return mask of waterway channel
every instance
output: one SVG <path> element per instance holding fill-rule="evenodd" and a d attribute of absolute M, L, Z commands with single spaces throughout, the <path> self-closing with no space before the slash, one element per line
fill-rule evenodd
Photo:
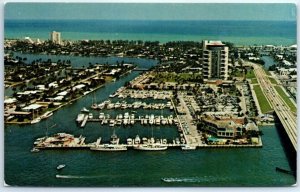
<path fill-rule="evenodd" d="M 124 152 L 111 152 L 107 153 L 85 150 L 47 150 L 32 154 L 30 151 L 36 138 L 60 132 L 67 132 L 77 136 L 82 135 L 86 137 L 86 142 L 93 142 L 100 136 L 107 141 L 114 130 L 110 127 L 100 125 L 96 123 L 88 123 L 84 129 L 78 127 L 75 122 L 75 118 L 83 107 L 90 107 L 94 98 L 94 94 L 90 94 L 84 97 L 54 113 L 50 119 L 34 125 L 6 125 L 4 130 L 5 140 L 5 181 L 8 185 L 29 186 L 285 186 L 295 184 L 295 177 L 274 171 L 276 166 L 290 170 L 289 162 L 281 143 L 278 132 L 275 126 L 268 126 L 260 127 L 264 134 L 263 139 L 264 148 L 200 149 L 193 151 L 182 151 L 178 149 L 171 149 L 159 152 L 146 152 L 131 150 Z M 153 133 L 155 137 L 171 139 L 178 137 L 177 128 L 173 126 L 153 126 L 153 127 L 137 124 L 131 127 L 116 127 L 115 131 L 123 143 L 127 137 L 133 137 L 137 134 L 148 137 Z M 103 101 L 127 81 L 130 81 L 141 73 L 136 71 L 113 82 L 108 83 L 103 87 L 94 92 L 98 103 Z M 138 110 L 136 116 L 148 113 L 168 115 L 174 113 L 166 109 L 162 111 L 156 110 Z M 137 64 L 150 67 L 156 63 L 152 61 L 136 59 Z M 165 177 L 176 178 L 173 183 L 165 183 L 160 180 Z M 66 164 L 65 168 L 58 172 L 55 167 L 60 164 Z M 62 178 L 55 178 L 58 173 Z M 56 126 L 46 129 L 55 123 Z M 79 63 L 89 63 L 83 60 Z M 111 111 L 110 113 L 118 113 L 118 111 Z M 126 110 L 119 110 L 122 114 Z M 99 112 L 94 111 L 94 116 Z"/>

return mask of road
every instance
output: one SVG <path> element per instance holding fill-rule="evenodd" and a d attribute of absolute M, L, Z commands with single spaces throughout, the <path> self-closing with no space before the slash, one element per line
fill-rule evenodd
<path fill-rule="evenodd" d="M 297 132 L 296 117 L 296 113 L 292 112 L 291 110 L 274 88 L 268 77 L 262 67 L 256 64 L 253 63 L 251 64 L 254 69 L 255 74 L 264 94 L 268 100 L 270 104 L 276 113 L 280 120 L 283 126 L 284 127 L 289 138 L 296 151 L 297 151 Z"/>

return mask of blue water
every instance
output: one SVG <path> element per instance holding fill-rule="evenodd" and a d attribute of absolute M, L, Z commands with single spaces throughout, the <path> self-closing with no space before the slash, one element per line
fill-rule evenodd
<path fill-rule="evenodd" d="M 91 39 L 107 39 L 114 40 L 118 39 L 129 40 L 147 40 L 165 42 L 169 41 L 188 40 L 199 41 L 206 39 L 229 41 L 239 45 L 269 44 L 282 45 L 290 45 L 296 43 L 296 21 L 151 21 L 147 20 L 143 21 L 139 21 L 93 20 L 5 20 L 5 38 L 23 38 L 28 35 L 32 38 L 49 39 L 51 31 L 58 31 L 62 32 L 62 38 L 70 40 Z"/>

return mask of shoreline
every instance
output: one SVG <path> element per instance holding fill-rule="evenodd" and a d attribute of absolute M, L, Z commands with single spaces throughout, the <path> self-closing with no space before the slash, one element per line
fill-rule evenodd
<path fill-rule="evenodd" d="M 88 39 L 90 41 L 95 41 L 99 40 L 108 41 L 106 40 L 114 41 L 121 40 L 138 41 L 138 40 L 154 42 L 155 41 L 159 41 L 160 44 L 164 44 L 170 42 L 174 42 L 181 41 L 185 42 L 189 41 L 196 42 L 200 42 L 205 39 L 220 39 L 219 37 L 217 38 L 214 36 L 208 36 L 188 35 L 184 35 L 191 38 L 182 39 L 182 35 L 176 35 L 155 34 L 159 37 L 149 38 L 137 38 L 135 34 L 132 34 L 132 38 L 125 35 L 121 38 L 119 35 L 123 33 L 119 33 L 118 32 L 118 37 L 100 38 L 103 36 L 96 37 Z M 269 37 L 270 39 L 271 40 L 264 43 L 260 43 L 262 39 L 263 40 L 267 38 L 265 37 L 258 37 L 254 39 L 261 39 L 259 40 L 255 40 L 258 42 L 253 41 L 252 37 L 250 37 L 249 41 L 242 41 L 244 42 L 235 41 L 234 38 L 241 39 L 245 39 L 245 37 L 222 37 L 222 40 L 234 43 L 236 47 L 243 47 L 248 48 L 252 46 L 263 46 L 273 44 L 271 45 L 278 46 L 290 46 L 298 43 L 297 42 L 297 41 L 293 39 L 285 38 L 278 42 L 274 43 L 273 37 Z M 71 38 L 65 37 L 64 41 L 76 42 L 85 40 L 87 39 L 83 37 L 81 38 Z M 4 37 L 4 41 L 7 40 L 23 40 L 25 36 L 19 36 L 15 37 Z M 43 41 L 47 41 L 49 37 L 44 37 L 46 38 L 39 38 L 39 39 Z M 165 39 L 162 37 L 170 37 L 175 36 L 176 38 Z M 283 38 L 281 37 L 277 37 L 277 39 L 279 38 Z M 38 38 L 39 37 L 32 37 L 34 38 Z M 75 33 L 77 32 L 72 32 Z M 163 36 L 161 37 L 158 36 Z"/>
<path fill-rule="evenodd" d="M 89 91 L 85 94 L 82 95 L 67 102 L 63 104 L 58 107 L 54 108 L 53 110 L 49 110 L 49 112 L 54 112 L 67 105 L 71 104 L 75 101 L 76 101 L 81 98 L 91 93 L 92 92 L 93 92 L 102 87 L 106 85 L 104 84 L 103 84 L 99 86 L 90 91 Z M 31 124 L 31 121 L 27 122 L 3 122 L 6 124 L 13 124 L 22 125 Z"/>

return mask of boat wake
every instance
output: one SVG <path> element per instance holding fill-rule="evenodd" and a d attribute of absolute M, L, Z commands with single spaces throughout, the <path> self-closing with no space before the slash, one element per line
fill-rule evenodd
<path fill-rule="evenodd" d="M 56 175 L 56 178 L 65 179 L 86 179 L 97 178 L 104 177 L 99 175 L 100 176 L 87 176 L 73 175 Z"/>
<path fill-rule="evenodd" d="M 208 178 L 191 177 L 190 177 L 186 178 L 164 178 L 160 179 L 164 182 L 169 183 L 181 182 L 184 183 L 197 183 L 210 181 L 210 179 Z"/>

